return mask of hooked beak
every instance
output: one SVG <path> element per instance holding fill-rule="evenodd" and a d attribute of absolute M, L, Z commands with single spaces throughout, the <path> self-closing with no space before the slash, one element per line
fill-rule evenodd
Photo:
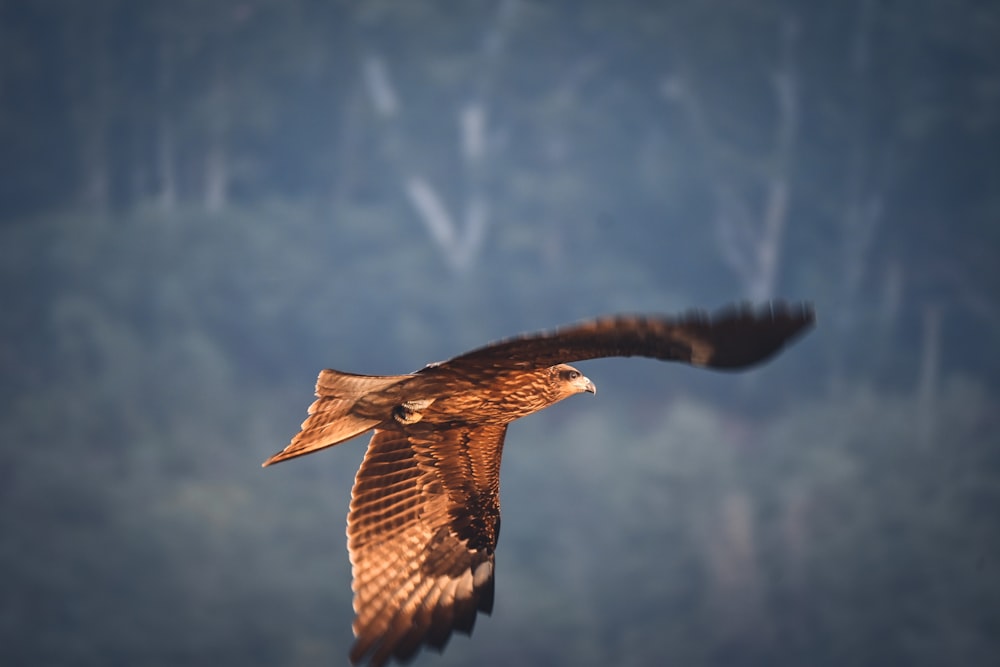
<path fill-rule="evenodd" d="M 585 382 L 584 387 L 584 391 L 592 394 L 596 395 L 596 387 L 592 381 L 587 378 L 584 378 Z"/>

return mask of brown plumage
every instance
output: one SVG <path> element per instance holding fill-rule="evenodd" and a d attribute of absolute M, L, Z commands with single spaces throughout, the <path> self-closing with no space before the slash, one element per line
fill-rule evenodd
<path fill-rule="evenodd" d="M 374 433 L 353 487 L 347 530 L 353 580 L 356 642 L 350 653 L 351 661 L 383 665 L 391 658 L 407 661 L 423 644 L 441 650 L 454 630 L 470 634 L 478 612 L 491 613 L 494 588 L 494 552 L 500 527 L 499 470 L 507 424 L 579 392 L 597 392 L 592 382 L 566 362 L 614 356 L 642 356 L 719 369 L 740 369 L 764 361 L 815 322 L 811 307 L 773 304 L 763 309 L 731 308 L 712 316 L 693 312 L 680 317 L 620 316 L 595 319 L 555 330 L 503 340 L 404 376 L 362 376 L 326 369 L 318 375 L 315 400 L 300 431 L 285 449 L 264 462 L 265 466 L 332 446 L 374 428 Z"/>

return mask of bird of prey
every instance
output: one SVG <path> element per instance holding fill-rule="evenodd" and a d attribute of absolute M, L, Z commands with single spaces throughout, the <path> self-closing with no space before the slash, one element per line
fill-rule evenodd
<path fill-rule="evenodd" d="M 494 553 L 500 528 L 499 477 L 502 450 L 508 424 L 580 392 L 597 393 L 594 383 L 567 362 L 615 356 L 642 356 L 718 369 L 740 369 L 768 359 L 814 323 L 814 314 L 810 306 L 774 303 L 762 308 L 732 307 L 712 315 L 694 311 L 678 317 L 610 315 L 549 331 L 505 339 L 406 375 L 370 376 L 323 369 L 319 375 L 308 417 L 287 447 L 264 462 L 266 466 L 320 450 L 375 429 L 354 483 L 347 524 L 348 547 L 352 566 L 356 641 L 350 652 L 350 661 L 382 665 L 392 658 L 406 662 L 424 645 L 441 651 L 454 630 L 470 635 L 478 612 L 491 613 L 494 595 Z"/>

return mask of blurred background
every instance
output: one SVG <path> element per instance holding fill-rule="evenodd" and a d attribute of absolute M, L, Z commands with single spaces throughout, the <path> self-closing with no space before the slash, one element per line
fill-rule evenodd
<path fill-rule="evenodd" d="M 561 404 L 512 426 L 504 461 L 496 611 L 441 655 L 421 654 L 420 665 L 985 665 L 1000 651 L 1000 4 L 981 0 L 811 3 L 782 0 L 556 1 L 0 0 L 0 601 L 0 663 L 11 665 L 333 665 L 346 663 L 352 613 L 344 529 L 351 483 L 366 446 L 363 439 L 264 471 L 258 466 L 297 432 L 321 367 L 366 373 L 403 373 L 501 337 L 616 311 L 674 312 L 777 297 L 815 302 L 820 326 L 772 363 L 746 375 L 718 374 L 641 359 L 582 363 L 601 393 Z"/>

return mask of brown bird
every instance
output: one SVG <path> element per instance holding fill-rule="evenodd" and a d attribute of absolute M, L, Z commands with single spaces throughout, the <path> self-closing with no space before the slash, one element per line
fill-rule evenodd
<path fill-rule="evenodd" d="M 405 662 L 424 644 L 441 651 L 454 630 L 470 635 L 478 612 L 491 613 L 494 595 L 494 556 L 500 525 L 498 476 L 507 424 L 580 392 L 597 393 L 593 382 L 566 362 L 614 356 L 642 356 L 719 369 L 740 369 L 767 359 L 815 322 L 811 306 L 776 303 L 761 309 L 735 306 L 711 316 L 697 311 L 678 317 L 612 316 L 500 341 L 403 376 L 368 376 L 323 369 L 316 382 L 316 397 L 299 432 L 285 449 L 265 461 L 266 466 L 335 445 L 374 428 L 374 432 L 354 484 L 347 524 L 348 547 L 352 566 L 356 641 L 349 655 L 355 665 L 367 657 L 372 665 L 383 665 L 392 657 Z"/>

